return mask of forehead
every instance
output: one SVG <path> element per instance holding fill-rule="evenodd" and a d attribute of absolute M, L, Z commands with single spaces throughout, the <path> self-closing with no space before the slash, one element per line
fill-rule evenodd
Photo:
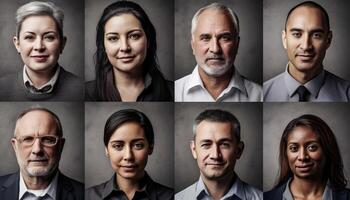
<path fill-rule="evenodd" d="M 292 12 L 288 18 L 287 25 L 286 23 L 287 29 L 293 28 L 297 28 L 312 27 L 324 29 L 327 29 L 327 26 L 326 17 L 323 12 L 319 9 L 313 7 L 301 6 L 292 11 Z"/>
<path fill-rule="evenodd" d="M 18 121 L 17 126 L 18 133 L 16 134 L 22 134 L 20 135 L 27 134 L 56 134 L 56 123 L 54 117 L 49 113 L 45 111 L 39 110 L 34 110 L 27 113 Z"/>
<path fill-rule="evenodd" d="M 197 25 L 195 30 L 195 34 L 197 32 L 198 34 L 216 32 L 225 32 L 227 31 L 233 33 L 235 32 L 235 29 L 232 18 L 229 13 L 226 12 L 221 10 L 213 9 L 209 9 L 204 11 L 198 16 L 198 18 Z"/>
<path fill-rule="evenodd" d="M 223 139 L 227 139 L 234 140 L 234 138 L 232 134 L 231 124 L 227 122 L 212 122 L 204 120 L 205 121 L 200 122 L 197 127 L 196 130 L 196 139 L 197 141 L 204 140 L 208 140 L 217 141 Z"/>
<path fill-rule="evenodd" d="M 49 16 L 45 15 L 32 15 L 34 16 L 30 16 L 24 19 L 21 25 L 21 31 L 27 31 L 39 29 L 40 30 L 50 29 L 57 30 L 57 27 L 55 22 L 53 18 Z"/>
<path fill-rule="evenodd" d="M 310 141 L 319 141 L 319 137 L 318 136 L 311 128 L 303 126 L 300 126 L 295 128 L 289 133 L 288 138 L 288 143 L 306 143 Z"/>
<path fill-rule="evenodd" d="M 123 14 L 111 17 L 106 23 L 105 26 L 105 32 L 119 32 L 128 31 L 134 29 L 139 29 L 143 30 L 142 26 L 140 22 L 133 14 L 127 13 L 128 14 Z"/>
<path fill-rule="evenodd" d="M 121 125 L 113 132 L 111 136 L 110 141 L 116 141 L 114 140 L 123 141 L 130 141 L 136 139 L 146 139 L 143 127 L 138 123 L 136 122 L 126 122 Z"/>

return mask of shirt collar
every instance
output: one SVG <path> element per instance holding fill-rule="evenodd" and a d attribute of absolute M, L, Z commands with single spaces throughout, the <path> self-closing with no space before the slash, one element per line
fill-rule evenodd
<path fill-rule="evenodd" d="M 61 66 L 57 64 L 57 68 L 54 74 L 49 81 L 40 87 L 38 88 L 36 88 L 30 78 L 27 73 L 27 68 L 29 68 L 25 65 L 24 64 L 23 71 L 23 79 L 25 87 L 32 93 L 36 94 L 39 93 L 51 93 L 55 84 L 57 82 L 60 71 Z"/>
<path fill-rule="evenodd" d="M 235 174 L 235 180 L 229 190 L 221 199 L 227 199 L 235 195 L 241 199 L 245 199 L 243 184 L 239 177 Z M 198 181 L 196 186 L 195 193 L 196 199 L 200 199 L 205 196 L 210 196 L 208 191 L 200 175 L 199 181 Z"/>
<path fill-rule="evenodd" d="M 42 197 L 46 195 L 46 194 L 50 196 L 52 199 L 56 199 L 56 195 L 58 178 L 58 172 L 56 172 L 56 173 L 50 184 L 45 189 L 41 190 L 32 190 L 28 189 L 26 185 L 22 176 L 22 173 L 20 173 L 19 193 L 19 199 L 21 199 L 26 193 L 27 192 L 31 193 L 38 197 Z"/>
<path fill-rule="evenodd" d="M 107 182 L 102 192 L 102 199 L 104 199 L 109 196 L 109 195 L 115 191 L 116 192 L 122 192 L 116 182 L 116 174 L 114 174 L 111 179 Z M 151 195 L 150 192 L 152 180 L 146 172 L 142 180 L 140 186 L 142 187 L 138 190 L 139 192 L 144 191 L 149 196 Z"/>
<path fill-rule="evenodd" d="M 205 88 L 198 71 L 199 66 L 197 64 L 191 75 L 190 76 L 188 84 L 186 84 L 184 89 L 186 94 L 187 93 L 188 93 L 195 89 L 200 88 L 201 88 L 205 90 L 207 89 Z M 238 89 L 239 90 L 247 96 L 248 94 L 244 85 L 244 81 L 241 76 L 237 69 L 236 70 L 234 66 L 234 75 L 232 76 L 228 86 L 227 87 L 222 93 L 226 93 L 230 91 L 234 88 Z"/>
<path fill-rule="evenodd" d="M 293 200 L 293 196 L 290 190 L 290 187 L 289 186 L 292 179 L 291 177 L 287 182 L 286 187 L 283 193 L 283 200 Z M 330 200 L 334 199 L 332 197 L 332 191 L 331 189 L 329 180 L 328 180 L 324 191 L 323 194 L 322 199 L 325 200 Z"/>
<path fill-rule="evenodd" d="M 325 76 L 325 72 L 323 69 L 320 74 L 315 77 L 311 80 L 304 84 L 304 85 L 308 90 L 313 97 L 316 98 L 317 98 L 320 90 L 324 82 Z M 296 80 L 292 77 L 288 71 L 288 64 L 290 63 L 287 63 L 286 68 L 284 75 L 284 79 L 289 97 L 295 96 L 297 88 L 302 85 Z"/>

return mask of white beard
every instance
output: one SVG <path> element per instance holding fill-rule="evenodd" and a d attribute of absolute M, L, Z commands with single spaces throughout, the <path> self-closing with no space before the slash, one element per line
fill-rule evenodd
<path fill-rule="evenodd" d="M 232 65 L 228 64 L 228 62 L 227 61 L 224 65 L 216 66 L 211 66 L 211 67 L 206 64 L 205 64 L 201 66 L 200 66 L 206 74 L 210 76 L 217 77 L 224 75 L 227 71 L 231 69 Z"/>

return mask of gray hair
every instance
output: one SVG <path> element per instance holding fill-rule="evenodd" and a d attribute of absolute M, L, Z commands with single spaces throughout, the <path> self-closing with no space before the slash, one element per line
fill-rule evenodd
<path fill-rule="evenodd" d="M 62 127 L 61 122 L 57 115 L 50 110 L 46 108 L 42 107 L 38 105 L 31 107 L 27 109 L 26 109 L 19 114 L 16 120 L 15 128 L 14 132 L 14 136 L 16 136 L 18 127 L 18 123 L 22 118 L 25 115 L 30 112 L 35 111 L 43 111 L 48 113 L 53 117 L 56 124 L 56 130 L 57 130 L 56 134 L 61 137 L 63 136 L 63 131 Z"/>
<path fill-rule="evenodd" d="M 44 2 L 34 1 L 23 5 L 17 9 L 16 16 L 16 24 L 17 28 L 16 33 L 19 39 L 19 35 L 23 21 L 28 17 L 33 16 L 39 16 L 43 15 L 51 17 L 55 22 L 57 26 L 59 33 L 60 38 L 62 39 L 63 37 L 63 26 L 64 14 L 62 10 L 53 3 L 51 2 Z"/>
<path fill-rule="evenodd" d="M 239 25 L 239 21 L 237 16 L 235 12 L 231 11 L 233 10 L 231 9 L 225 5 L 218 3 L 213 3 L 211 4 L 206 6 L 199 9 L 195 14 L 192 19 L 191 28 L 191 34 L 193 35 L 194 32 L 196 28 L 200 14 L 204 12 L 206 10 L 219 10 L 228 13 L 230 16 L 234 25 L 235 29 L 237 33 L 237 38 L 239 35 L 240 30 Z"/>
<path fill-rule="evenodd" d="M 232 134 L 235 138 L 237 143 L 241 141 L 240 128 L 240 123 L 236 117 L 231 113 L 227 111 L 218 109 L 213 109 L 215 110 L 206 110 L 199 114 L 196 118 L 193 127 L 193 139 L 195 139 L 197 126 L 203 121 L 216 122 L 226 123 L 230 123 L 231 125 Z"/>

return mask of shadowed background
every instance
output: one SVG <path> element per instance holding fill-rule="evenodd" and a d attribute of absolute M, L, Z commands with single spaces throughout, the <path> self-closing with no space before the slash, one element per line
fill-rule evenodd
<path fill-rule="evenodd" d="M 262 148 L 262 103 L 222 103 L 218 104 L 214 103 L 176 103 L 175 106 L 175 170 L 175 192 L 178 192 L 191 185 L 199 179 L 199 169 L 196 161 L 191 154 L 190 143 L 193 133 L 193 123 L 195 118 L 202 112 L 207 109 L 219 109 L 226 110 L 234 114 L 241 124 L 241 140 L 244 142 L 245 146 L 243 153 L 240 159 L 236 161 L 235 171 L 242 180 L 262 190 Z"/>
<path fill-rule="evenodd" d="M 225 4 L 237 14 L 240 24 L 240 42 L 238 52 L 235 63 L 236 67 L 241 74 L 249 79 L 261 84 L 262 82 L 262 72 L 263 68 L 262 63 L 262 58 L 263 54 L 262 49 L 262 1 L 256 0 L 236 1 L 238 0 L 229 1 L 219 0 L 218 2 Z M 191 47 L 190 40 L 191 42 L 191 35 L 190 31 L 191 27 L 191 21 L 194 14 L 201 8 L 216 1 L 204 0 L 199 1 L 193 0 L 176 0 L 175 3 L 175 79 L 178 79 L 193 72 L 196 62 Z"/>
<path fill-rule="evenodd" d="M 51 0 L 54 4 L 62 9 L 64 13 L 63 34 L 68 38 L 64 49 L 58 61 L 59 64 L 69 71 L 82 78 L 84 78 L 84 37 L 83 39 L 84 31 L 84 0 Z M 0 0 L 0 47 L 1 51 L 0 56 L 0 76 L 2 76 L 22 70 L 24 65 L 20 56 L 17 52 L 12 40 L 16 33 L 16 24 L 15 15 L 18 8 L 26 3 L 31 2 L 27 0 Z"/>
<path fill-rule="evenodd" d="M 303 2 L 303 0 L 288 1 L 272 0 L 264 0 L 263 23 L 263 49 L 264 53 L 263 60 L 263 79 L 266 81 L 275 76 L 285 71 L 286 65 L 288 61 L 288 58 L 282 44 L 281 33 L 284 27 L 286 17 L 290 9 L 299 3 Z M 350 5 L 350 1 L 334 0 L 335 1 L 318 0 L 317 3 L 324 7 L 328 14 L 330 19 L 330 27 L 333 32 L 333 38 L 330 46 L 327 52 L 323 63 L 326 69 L 343 79 L 350 80 L 350 71 L 348 65 L 350 62 L 350 58 L 348 48 L 350 44 L 350 40 L 348 36 L 350 31 L 349 20 L 350 22 L 350 14 L 349 9 Z"/>
<path fill-rule="evenodd" d="M 15 172 L 19 169 L 14 151 L 11 144 L 11 138 L 13 137 L 15 124 L 18 115 L 24 110 L 34 106 L 39 106 L 47 108 L 55 113 L 59 118 L 61 122 L 63 130 L 63 137 L 66 139 L 61 158 L 59 168 L 64 174 L 79 181 L 84 182 L 84 108 L 84 104 L 80 103 L 64 103 L 60 102 L 50 103 L 42 102 L 38 103 L 24 102 L 2 102 L 0 105 L 1 120 L 0 118 L 0 138 L 1 136 L 0 145 L 1 158 L 0 167 L 0 175 L 3 175 Z"/>
<path fill-rule="evenodd" d="M 174 22 L 173 1 L 171 0 L 163 1 L 165 0 L 132 0 L 137 3 L 143 8 L 155 27 L 157 35 L 157 53 L 161 71 L 167 80 L 173 80 L 174 64 Z M 95 39 L 96 41 L 96 27 L 99 19 L 106 7 L 112 3 L 116 2 L 116 0 L 106 0 L 102 1 L 90 0 L 85 0 L 85 81 L 93 80 L 95 76 L 94 71 L 95 70 L 93 56 L 96 50 Z"/>
<path fill-rule="evenodd" d="M 103 142 L 104 128 L 107 119 L 116 111 L 124 109 L 136 109 L 146 114 L 146 115 L 150 120 L 154 130 L 155 138 L 154 151 L 148 158 L 148 162 L 145 169 L 153 180 L 169 187 L 173 188 L 174 172 L 174 139 L 173 126 L 174 122 L 173 103 L 85 103 L 85 178 L 86 188 L 99 184 L 108 180 L 112 177 L 113 173 L 109 159 L 105 155 L 105 147 Z"/>
<path fill-rule="evenodd" d="M 349 132 L 350 128 L 348 117 L 350 114 L 350 106 L 346 103 L 264 103 L 264 124 L 263 128 L 264 132 L 263 143 L 264 149 L 263 156 L 264 162 L 263 167 L 264 175 L 263 179 L 264 181 L 263 185 L 264 191 L 270 190 L 273 187 L 278 174 L 279 164 L 278 165 L 279 146 L 280 140 L 284 129 L 290 121 L 304 114 L 313 114 L 324 120 L 330 127 L 336 137 L 339 148 L 344 162 L 345 177 L 349 182 L 350 178 L 350 148 L 349 146 L 350 136 Z M 348 188 L 350 185 L 348 181 Z"/>

